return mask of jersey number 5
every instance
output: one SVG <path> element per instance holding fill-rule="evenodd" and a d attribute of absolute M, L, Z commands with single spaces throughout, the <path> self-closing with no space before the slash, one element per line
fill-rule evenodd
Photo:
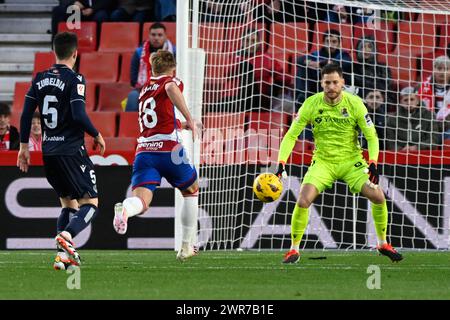
<path fill-rule="evenodd" d="M 157 115 L 155 111 L 156 103 L 153 97 L 151 97 L 142 102 L 142 100 L 139 104 L 139 108 L 140 114 L 143 114 L 139 118 L 140 131 L 142 132 L 144 131 L 144 127 L 143 126 L 150 129 L 155 127 L 157 123 Z M 151 119 L 151 121 L 149 121 L 149 116 Z"/>
<path fill-rule="evenodd" d="M 48 128 L 52 129 L 56 128 L 57 124 L 57 109 L 49 106 L 49 103 L 57 103 L 58 101 L 56 97 L 57 96 L 50 95 L 46 95 L 43 101 L 43 108 L 42 112 L 44 116 L 46 116 L 44 119 L 45 124 Z M 50 121 L 48 120 L 48 116 L 46 115 L 50 115 Z"/>

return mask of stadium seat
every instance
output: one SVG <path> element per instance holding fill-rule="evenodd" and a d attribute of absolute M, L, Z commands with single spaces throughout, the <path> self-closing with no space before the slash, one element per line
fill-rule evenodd
<path fill-rule="evenodd" d="M 119 82 L 121 83 L 125 83 L 130 84 L 130 70 L 132 57 L 134 53 L 131 52 L 121 53 L 121 62 L 120 73 Z"/>
<path fill-rule="evenodd" d="M 97 85 L 98 84 L 94 83 L 87 82 L 86 87 L 85 97 L 86 99 L 86 111 L 93 111 L 96 109 L 97 95 Z"/>
<path fill-rule="evenodd" d="M 397 44 L 394 53 L 401 55 L 422 56 L 427 53 L 435 51 L 436 41 L 436 25 L 420 21 L 418 22 L 400 22 L 398 25 L 398 35 Z"/>
<path fill-rule="evenodd" d="M 22 111 L 13 110 L 11 113 L 10 120 L 10 125 L 16 127 L 19 131 L 20 129 L 20 120 Z"/>
<path fill-rule="evenodd" d="M 160 22 L 165 26 L 166 30 L 166 34 L 168 39 L 175 45 L 176 45 L 176 22 Z M 142 40 L 141 42 L 148 40 L 149 30 L 150 26 L 155 22 L 147 22 L 143 24 L 142 33 Z"/>
<path fill-rule="evenodd" d="M 36 52 L 35 55 L 34 65 L 32 78 L 33 77 L 34 78 L 38 72 L 40 72 L 49 69 L 56 61 L 55 56 L 53 52 Z"/>
<path fill-rule="evenodd" d="M 121 137 L 132 137 L 137 138 L 140 132 L 139 125 L 138 116 L 138 112 L 122 112 L 120 113 L 119 114 L 119 127 L 118 136 Z"/>
<path fill-rule="evenodd" d="M 118 112 L 122 111 L 121 103 L 128 95 L 132 89 L 131 85 L 124 83 L 111 83 L 107 84 L 101 84 L 99 87 L 99 99 L 97 111 L 116 111 Z"/>
<path fill-rule="evenodd" d="M 394 42 L 395 35 L 394 30 L 395 26 L 395 22 L 391 21 L 380 21 L 377 25 L 372 28 L 368 26 L 365 23 L 361 24 L 356 24 L 353 29 L 354 45 L 355 51 L 357 48 L 357 44 L 359 39 L 364 36 L 371 36 L 375 39 L 376 43 L 377 51 L 380 54 L 386 54 L 393 51 L 395 48 L 395 40 Z"/>
<path fill-rule="evenodd" d="M 281 128 L 284 134 L 289 128 L 290 124 L 290 117 L 288 114 L 279 112 L 251 112 L 247 114 L 249 123 L 249 127 L 255 129 L 265 129 L 269 128 L 272 129 Z"/>
<path fill-rule="evenodd" d="M 245 113 L 218 113 L 210 112 L 203 116 L 203 124 L 206 129 L 211 128 L 220 128 L 224 129 L 229 128 L 244 128 L 245 122 Z"/>
<path fill-rule="evenodd" d="M 436 51 L 428 53 L 419 58 L 419 61 L 421 61 L 422 80 L 429 76 L 432 73 L 433 69 L 433 63 L 434 59 L 438 57 L 446 54 L 444 49 L 437 49 Z"/>
<path fill-rule="evenodd" d="M 60 22 L 58 25 L 58 32 L 68 31 L 76 34 L 78 38 L 78 52 L 81 53 L 96 51 L 97 47 L 97 22 L 81 22 L 80 29 L 68 29 L 66 22 Z"/>
<path fill-rule="evenodd" d="M 322 22 L 324 23 L 316 23 L 314 27 L 314 32 L 312 46 L 309 52 L 312 52 L 321 48 L 323 44 L 323 36 L 328 29 L 334 29 L 340 32 L 341 38 L 341 45 L 342 49 L 347 51 L 350 54 L 353 50 L 353 42 L 352 44 L 353 39 L 352 26 L 348 24 L 328 23 Z"/>
<path fill-rule="evenodd" d="M 116 112 L 99 112 L 93 111 L 95 112 L 88 112 L 88 115 L 91 121 L 96 128 L 102 135 L 104 137 L 114 137 L 116 134 Z"/>
<path fill-rule="evenodd" d="M 270 42 L 269 50 L 281 49 L 284 50 L 295 57 L 304 54 L 308 52 L 308 48 L 309 44 L 308 39 L 308 24 L 305 22 L 300 22 L 298 23 L 272 23 L 270 33 Z"/>
<path fill-rule="evenodd" d="M 12 107 L 12 111 L 15 111 L 22 112 L 26 93 L 27 93 L 30 87 L 31 83 L 29 82 L 16 82 L 15 85 L 14 94 L 14 98 Z"/>
<path fill-rule="evenodd" d="M 203 49 L 207 52 L 219 52 L 223 51 L 223 46 L 225 38 L 224 33 L 224 25 L 221 23 L 203 23 L 199 25 L 198 36 L 198 40 L 197 47 Z"/>
<path fill-rule="evenodd" d="M 439 46 L 439 48 L 444 49 L 448 47 L 450 43 L 450 23 L 446 25 L 442 25 L 440 29 Z M 450 20 L 450 17 L 449 18 Z"/>
<path fill-rule="evenodd" d="M 114 22 L 107 22 L 101 24 L 101 32 L 99 50 L 97 51 L 106 52 L 134 52 L 139 45 L 139 36 L 140 32 L 139 23 L 135 22 L 116 23 Z"/>
<path fill-rule="evenodd" d="M 86 53 L 81 56 L 79 72 L 85 76 L 88 82 L 103 83 L 116 82 L 118 78 L 119 58 L 119 53 L 106 53 L 94 52 L 92 53 Z"/>
<path fill-rule="evenodd" d="M 223 51 L 235 54 L 239 50 L 241 49 L 242 37 L 248 30 L 252 28 L 260 32 L 260 36 L 263 42 L 266 46 L 263 51 L 266 51 L 268 43 L 266 28 L 264 23 L 245 24 L 239 23 L 229 23 L 224 31 L 224 40 Z"/>
<path fill-rule="evenodd" d="M 137 143 L 137 141 L 136 137 L 106 137 L 105 140 L 106 145 L 109 151 L 135 151 Z"/>
<path fill-rule="evenodd" d="M 208 52 L 206 58 L 207 62 L 205 68 L 205 81 L 206 85 L 205 87 L 205 91 L 210 90 L 223 90 L 224 84 L 230 80 L 229 74 L 232 67 L 236 64 L 233 59 L 235 57 L 230 54 L 223 52 Z"/>
<path fill-rule="evenodd" d="M 394 53 L 386 55 L 378 55 L 379 62 L 387 63 L 385 64 L 390 68 L 392 73 L 392 77 L 394 81 L 399 82 L 400 86 L 409 85 L 413 86 L 417 80 L 418 72 L 417 65 L 417 61 L 416 57 L 412 56 L 400 55 Z"/>

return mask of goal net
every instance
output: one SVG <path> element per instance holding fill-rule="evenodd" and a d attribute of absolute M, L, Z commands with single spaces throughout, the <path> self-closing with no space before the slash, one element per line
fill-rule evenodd
<path fill-rule="evenodd" d="M 300 135 L 287 166 L 288 178 L 283 180 L 284 189 L 279 201 L 262 204 L 252 193 L 252 184 L 258 173 L 275 171 L 280 142 L 302 102 L 308 97 L 321 90 L 319 71 L 326 63 L 333 62 L 342 65 L 347 90 L 363 99 L 375 124 L 380 141 L 379 165 L 381 172 L 380 185 L 386 195 L 388 206 L 388 239 L 395 247 L 407 249 L 449 249 L 450 195 L 450 146 L 447 120 L 450 109 L 450 3 L 445 1 L 393 0 L 342 1 L 336 6 L 335 1 L 191 0 L 190 5 L 190 47 L 204 48 L 206 55 L 202 110 L 204 131 L 201 143 L 199 218 L 199 242 L 203 249 L 267 249 L 284 250 L 290 246 L 290 221 L 302 180 L 311 161 L 314 145 L 310 126 Z M 369 202 L 361 196 L 352 194 L 345 183 L 337 181 L 332 188 L 319 196 L 311 207 L 309 223 L 300 248 L 370 249 L 376 247 L 376 237 Z M 367 143 L 361 135 L 359 141 L 367 156 Z"/>

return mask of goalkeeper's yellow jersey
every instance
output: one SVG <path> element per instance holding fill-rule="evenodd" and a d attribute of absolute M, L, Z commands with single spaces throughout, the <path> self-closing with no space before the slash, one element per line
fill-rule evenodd
<path fill-rule="evenodd" d="M 307 124 L 311 124 L 315 143 L 314 158 L 335 163 L 360 155 L 363 152 L 358 141 L 358 127 L 360 128 L 368 142 L 369 155 L 369 159 L 375 161 L 378 159 L 379 147 L 378 137 L 373 123 L 361 98 L 343 91 L 343 96 L 340 102 L 334 105 L 327 104 L 324 99 L 324 92 L 318 93 L 306 99 L 300 108 L 296 117 L 281 143 L 278 160 L 286 163 L 298 137 Z"/>

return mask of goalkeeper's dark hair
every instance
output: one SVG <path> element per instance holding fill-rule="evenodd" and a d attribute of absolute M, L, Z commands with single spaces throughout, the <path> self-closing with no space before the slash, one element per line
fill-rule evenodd
<path fill-rule="evenodd" d="M 77 49 L 78 47 L 78 42 L 77 37 L 75 33 L 67 32 L 63 32 L 57 34 L 54 39 L 53 44 L 53 48 L 56 55 L 59 60 L 64 60 L 70 58 Z"/>
<path fill-rule="evenodd" d="M 338 73 L 341 78 L 343 78 L 343 71 L 339 64 L 334 63 L 330 63 L 326 65 L 321 69 L 321 77 L 322 77 L 326 74 L 330 74 L 335 72 Z"/>

